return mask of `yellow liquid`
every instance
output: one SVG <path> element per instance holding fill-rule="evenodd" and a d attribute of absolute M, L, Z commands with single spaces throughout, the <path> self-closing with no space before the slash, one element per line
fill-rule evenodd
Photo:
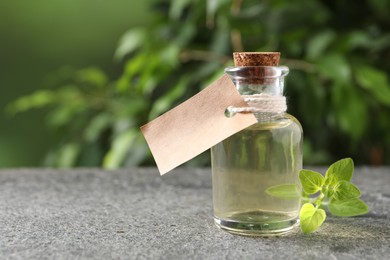
<path fill-rule="evenodd" d="M 234 135 L 215 146 L 211 149 L 212 159 L 213 197 L 215 223 L 221 228 L 233 233 L 245 235 L 269 235 L 282 234 L 290 231 L 297 225 L 300 206 L 300 196 L 285 198 L 271 195 L 266 192 L 268 188 L 283 184 L 296 185 L 300 190 L 298 173 L 302 166 L 302 128 L 295 118 L 287 114 L 283 114 L 269 122 L 256 124 Z"/>

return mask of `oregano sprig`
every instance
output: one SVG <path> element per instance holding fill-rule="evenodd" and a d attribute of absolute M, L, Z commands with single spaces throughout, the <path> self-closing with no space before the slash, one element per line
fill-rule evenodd
<path fill-rule="evenodd" d="M 361 194 L 360 190 L 354 185 L 350 181 L 353 175 L 354 167 L 353 160 L 350 158 L 345 158 L 334 163 L 328 168 L 324 178 L 320 173 L 313 171 L 304 169 L 299 172 L 299 177 L 303 190 L 303 196 L 308 202 L 303 205 L 300 211 L 300 224 L 302 232 L 306 234 L 314 231 L 322 225 L 326 218 L 326 213 L 323 208 L 326 204 L 330 213 L 335 216 L 347 217 L 361 215 L 368 212 L 368 206 L 359 198 Z"/>

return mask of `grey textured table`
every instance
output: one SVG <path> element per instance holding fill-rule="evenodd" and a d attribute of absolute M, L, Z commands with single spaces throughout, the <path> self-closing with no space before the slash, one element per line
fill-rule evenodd
<path fill-rule="evenodd" d="M 0 170 L 0 259 L 7 259 L 390 259 L 390 168 L 369 168 L 363 167 L 355 170 L 353 182 L 361 188 L 363 198 L 371 208 L 370 213 L 362 217 L 348 218 L 328 218 L 319 231 L 309 235 L 302 235 L 298 231 L 286 237 L 253 238 L 232 235 L 216 228 L 213 223 L 212 212 L 211 178 L 209 169 L 176 170 L 160 178 L 156 169 L 128 169 L 117 171 L 106 171 L 98 169 L 55 170 L 39 169 Z"/>

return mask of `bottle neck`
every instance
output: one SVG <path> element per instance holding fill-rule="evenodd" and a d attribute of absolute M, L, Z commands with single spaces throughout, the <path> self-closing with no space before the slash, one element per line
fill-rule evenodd
<path fill-rule="evenodd" d="M 247 66 L 243 67 L 229 67 L 224 70 L 229 75 L 231 79 L 234 83 L 238 91 L 243 95 L 251 95 L 262 94 L 274 96 L 283 96 L 284 84 L 284 77 L 288 74 L 289 70 L 288 67 L 282 66 Z"/>
<path fill-rule="evenodd" d="M 284 66 L 277 67 L 263 66 L 258 66 L 254 67 L 230 67 L 225 69 L 225 72 L 229 75 L 239 92 L 244 98 L 250 108 L 249 110 L 254 113 L 259 122 L 267 122 L 272 121 L 277 118 L 287 110 L 286 99 L 283 95 L 284 85 L 284 78 L 289 72 L 288 68 Z"/>
<path fill-rule="evenodd" d="M 280 82 L 274 82 L 266 84 L 249 84 L 245 82 L 241 82 L 237 81 L 233 83 L 235 83 L 237 89 L 241 95 L 256 95 L 260 94 L 272 96 L 283 96 L 283 92 L 284 88 L 283 87 L 283 82 L 281 85 Z M 278 81 L 281 79 L 277 79 L 274 81 Z"/>

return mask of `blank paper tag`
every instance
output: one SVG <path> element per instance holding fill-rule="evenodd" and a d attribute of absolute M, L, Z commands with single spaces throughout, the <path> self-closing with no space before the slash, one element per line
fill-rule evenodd
<path fill-rule="evenodd" d="M 162 175 L 191 159 L 215 145 L 230 136 L 257 122 L 255 116 L 251 113 L 239 113 L 229 119 L 225 115 L 226 108 L 230 106 L 239 107 L 246 107 L 248 106 L 239 93 L 227 74 L 225 74 L 206 88 L 197 94 L 176 107 L 145 125 L 140 128 L 150 148 L 161 175 Z"/>

